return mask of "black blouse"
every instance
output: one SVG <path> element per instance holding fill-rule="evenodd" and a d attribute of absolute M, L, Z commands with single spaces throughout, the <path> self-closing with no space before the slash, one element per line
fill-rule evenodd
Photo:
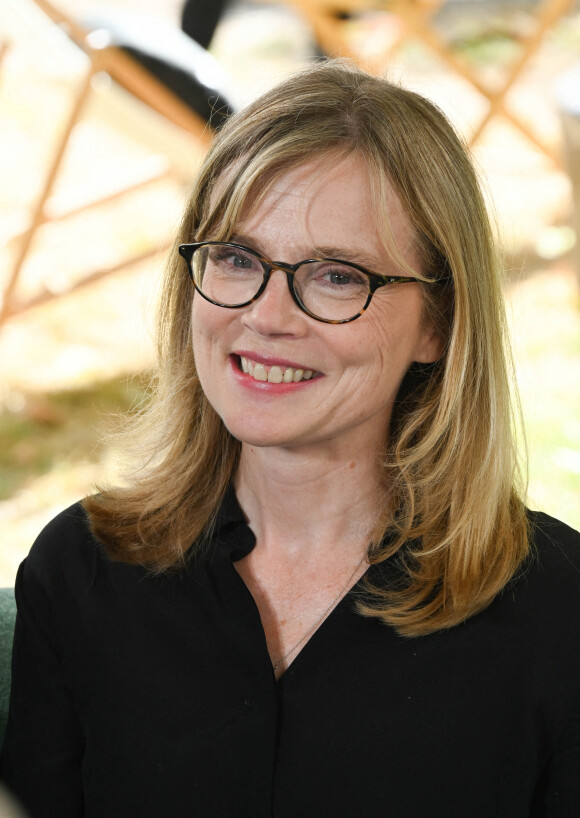
<path fill-rule="evenodd" d="M 2 777 L 27 807 L 31 818 L 230 818 L 531 818 L 574 818 L 580 815 L 580 535 L 544 514 L 531 513 L 535 554 L 519 577 L 482 613 L 453 629 L 416 639 L 403 638 L 377 621 L 356 614 L 351 591 L 312 636 L 279 682 L 275 681 L 258 610 L 232 563 L 250 551 L 255 540 L 231 491 L 224 504 L 213 542 L 205 558 L 179 571 L 154 577 L 142 568 L 111 562 L 89 531 L 82 506 L 73 506 L 48 524 L 20 569 L 16 588 L 18 611 L 14 650 L 11 710 L 2 759 Z"/>

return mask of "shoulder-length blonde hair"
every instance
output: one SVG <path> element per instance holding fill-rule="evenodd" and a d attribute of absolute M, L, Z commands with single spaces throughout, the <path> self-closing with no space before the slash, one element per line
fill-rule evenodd
<path fill-rule="evenodd" d="M 95 534 L 105 545 L 112 558 L 164 570 L 181 561 L 186 553 L 203 547 L 225 491 L 236 470 L 240 448 L 207 401 L 196 374 L 191 341 L 192 283 L 176 248 L 179 243 L 228 237 L 245 208 L 252 207 L 277 176 L 316 156 L 354 153 L 366 161 L 379 231 L 389 237 L 388 215 L 384 205 L 388 185 L 395 191 L 414 230 L 424 278 L 423 288 L 426 314 L 444 341 L 444 355 L 435 365 L 412 368 L 400 389 L 382 459 L 382 473 L 392 498 L 378 520 L 369 554 L 371 562 L 396 559 L 404 581 L 388 587 L 369 587 L 358 605 L 362 614 L 379 617 L 405 635 L 419 635 L 457 624 L 487 606 L 514 574 L 528 551 L 527 517 L 519 489 L 510 384 L 511 366 L 506 344 L 504 312 L 495 247 L 486 208 L 468 152 L 443 114 L 423 97 L 341 63 L 329 62 L 304 71 L 274 88 L 227 122 L 209 150 L 188 204 L 166 274 L 159 319 L 159 367 L 153 399 L 138 423 L 140 452 L 147 454 L 124 488 L 104 490 L 84 502 Z"/>

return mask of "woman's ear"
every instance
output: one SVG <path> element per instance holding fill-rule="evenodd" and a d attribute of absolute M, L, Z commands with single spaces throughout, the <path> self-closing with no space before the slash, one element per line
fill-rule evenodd
<path fill-rule="evenodd" d="M 439 332 L 430 323 L 424 327 L 420 336 L 415 349 L 414 361 L 418 363 L 433 363 L 442 357 L 444 349 L 444 342 Z"/>

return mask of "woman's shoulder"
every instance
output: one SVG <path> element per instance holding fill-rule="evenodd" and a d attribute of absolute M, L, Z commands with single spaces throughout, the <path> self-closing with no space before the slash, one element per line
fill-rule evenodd
<path fill-rule="evenodd" d="M 28 555 L 22 564 L 20 573 L 35 577 L 47 585 L 54 581 L 72 581 L 87 580 L 94 572 L 97 562 L 104 554 L 104 549 L 92 533 L 88 517 L 81 500 L 57 514 L 42 530 L 34 542 Z"/>
<path fill-rule="evenodd" d="M 516 579 L 516 585 L 535 608 L 537 615 L 544 619 L 553 615 L 561 620 L 562 614 L 580 625 L 580 533 L 565 523 L 543 512 L 529 510 L 530 553 Z"/>
<path fill-rule="evenodd" d="M 580 532 L 563 522 L 541 511 L 528 511 L 532 558 L 536 560 L 541 567 L 546 570 L 561 571 L 580 581 Z"/>

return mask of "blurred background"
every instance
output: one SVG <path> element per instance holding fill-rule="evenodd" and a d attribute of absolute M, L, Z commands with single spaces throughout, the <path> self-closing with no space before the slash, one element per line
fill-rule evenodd
<path fill-rule="evenodd" d="M 115 438 L 106 432 L 111 413 L 132 412 L 143 402 L 153 361 L 152 320 L 159 278 L 192 178 L 211 138 L 203 111 L 192 112 L 160 86 L 160 64 L 190 68 L 211 97 L 215 117 L 226 110 L 226 100 L 237 109 L 294 70 L 325 55 L 344 55 L 433 99 L 448 114 L 470 144 L 496 219 L 506 267 L 505 286 L 530 456 L 530 502 L 580 529 L 580 259 L 578 222 L 580 206 L 580 5 L 569 0 L 305 0 L 225 4 L 207 51 L 192 53 L 181 27 L 182 3 L 170 0 L 53 0 L 2 0 L 0 22 L 0 586 L 13 584 L 16 569 L 40 529 L 54 514 L 88 492 L 99 479 L 114 479 L 118 457 Z M 187 7 L 201 21 L 204 3 Z"/>

